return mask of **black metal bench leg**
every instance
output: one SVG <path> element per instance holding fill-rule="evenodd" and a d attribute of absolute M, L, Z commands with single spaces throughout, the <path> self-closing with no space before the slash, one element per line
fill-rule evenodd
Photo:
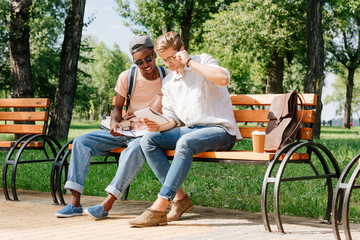
<path fill-rule="evenodd" d="M 333 197 L 332 182 L 330 178 L 335 177 L 339 178 L 340 174 L 340 170 L 334 157 L 329 150 L 320 144 L 312 142 L 304 142 L 292 147 L 285 157 L 281 162 L 280 166 L 275 179 L 274 192 L 274 210 L 275 220 L 277 225 L 278 231 L 284 233 L 284 229 L 283 228 L 279 211 L 279 195 L 280 185 L 285 168 L 291 156 L 301 148 L 306 148 L 309 153 L 309 149 L 314 155 L 315 154 L 322 165 L 324 172 L 326 176 L 322 176 L 321 178 L 326 178 L 327 182 L 328 192 L 328 204 L 326 213 L 324 218 L 330 219 L 331 202 Z M 324 157 L 325 154 L 328 157 L 332 164 L 336 172 L 333 174 L 331 173 Z M 305 177 L 293 178 L 292 181 L 297 180 L 305 180 L 312 176 Z"/>
<path fill-rule="evenodd" d="M 62 190 L 60 189 L 58 187 L 58 183 L 59 171 L 60 173 L 62 172 L 58 170 L 62 167 L 62 160 L 65 154 L 68 150 L 68 146 L 74 141 L 72 140 L 63 145 L 62 147 L 59 151 L 54 160 L 53 166 L 51 172 L 50 178 L 51 192 L 52 197 L 54 204 L 63 204 L 60 199 L 58 201 L 57 196 L 57 192 Z"/>
<path fill-rule="evenodd" d="M 72 150 L 68 149 L 62 158 L 60 162 L 60 164 L 57 170 L 56 177 L 56 187 L 57 193 L 60 203 L 60 204 L 65 205 L 66 203 L 64 197 L 65 192 L 66 194 L 66 190 L 64 188 L 63 190 L 62 181 L 62 177 L 64 169 L 65 171 L 65 182 L 67 177 L 68 171 L 68 163 L 67 159 L 71 152 L 71 151 Z"/>
<path fill-rule="evenodd" d="M 279 208 L 279 193 L 280 189 L 281 177 L 283 173 L 285 168 L 286 162 L 285 160 L 282 160 L 280 167 L 277 173 L 277 175 L 275 179 L 274 192 L 273 197 L 274 215 L 278 231 L 282 233 L 285 233 L 282 223 Z"/>
<path fill-rule="evenodd" d="M 124 192 L 121 198 L 123 200 L 127 200 L 130 188 L 130 185 L 129 185 Z"/>
<path fill-rule="evenodd" d="M 341 238 L 339 231 L 339 223 L 341 220 L 342 215 L 343 216 L 347 216 L 345 217 L 348 218 L 348 216 L 349 199 L 345 200 L 345 195 L 344 197 L 345 190 L 346 192 L 349 187 L 351 188 L 350 182 L 348 183 L 345 182 L 352 168 L 357 164 L 360 157 L 360 153 L 357 155 L 347 164 L 339 178 L 335 191 L 332 204 L 332 222 L 333 230 L 335 237 L 335 239 L 340 240 Z M 348 193 L 347 197 L 349 198 L 350 197 L 350 193 Z M 347 230 L 349 231 L 349 235 L 350 235 L 350 231 L 348 226 Z M 351 181 L 353 175 L 350 178 Z M 354 174 L 356 170 L 352 173 Z M 345 226 L 344 224 L 344 228 L 346 228 Z M 347 210 L 344 209 L 347 208 Z"/>
<path fill-rule="evenodd" d="M 354 171 L 351 176 L 345 192 L 344 198 L 343 209 L 343 215 L 342 213 L 344 230 L 346 238 L 346 239 L 351 240 L 352 238 L 350 230 L 349 217 L 349 208 L 350 200 L 353 188 L 358 177 L 360 172 L 360 165 L 358 165 Z"/>
<path fill-rule="evenodd" d="M 8 165 L 9 165 L 7 161 L 6 160 L 4 165 L 3 172 L 3 177 L 2 182 L 4 195 L 6 199 L 6 200 L 10 200 L 10 198 L 7 186 L 7 175 Z"/>
<path fill-rule="evenodd" d="M 16 175 L 17 165 L 17 161 L 13 164 L 12 171 L 11 183 L 12 191 L 13 198 L 16 202 L 17 201 L 19 200 L 17 195 L 16 188 Z"/>
<path fill-rule="evenodd" d="M 267 200 L 268 188 L 270 183 L 274 183 L 272 182 L 270 177 L 275 165 L 275 161 L 274 161 L 272 162 L 271 162 L 267 169 L 263 182 L 261 197 L 261 206 L 262 218 L 264 226 L 266 231 L 270 232 L 272 231 L 270 225 L 268 215 Z"/>
<path fill-rule="evenodd" d="M 282 154 L 286 152 L 291 148 L 299 144 L 298 142 L 294 142 L 289 144 L 277 152 L 273 159 L 270 163 L 265 174 L 263 182 L 261 198 L 261 207 L 263 223 L 266 231 L 270 232 L 272 231 L 270 226 L 268 214 L 267 201 L 268 188 L 270 184 L 274 184 L 275 182 L 275 178 L 270 176 L 271 175 L 275 168 L 276 164 L 280 163 L 279 162 L 278 160 L 282 155 Z"/>

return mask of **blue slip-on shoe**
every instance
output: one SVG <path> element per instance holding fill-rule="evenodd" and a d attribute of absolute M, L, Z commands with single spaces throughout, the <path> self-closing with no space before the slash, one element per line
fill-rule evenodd
<path fill-rule="evenodd" d="M 56 218 L 57 217 L 64 218 L 76 216 L 81 216 L 83 212 L 83 208 L 81 206 L 79 207 L 75 207 L 71 204 L 67 204 L 63 209 L 55 213 Z"/>
<path fill-rule="evenodd" d="M 98 219 L 102 219 L 107 217 L 108 216 L 108 212 L 104 211 L 104 209 L 103 205 L 99 204 L 94 206 L 93 206 L 85 209 L 85 213 L 91 217 L 98 220 Z"/>

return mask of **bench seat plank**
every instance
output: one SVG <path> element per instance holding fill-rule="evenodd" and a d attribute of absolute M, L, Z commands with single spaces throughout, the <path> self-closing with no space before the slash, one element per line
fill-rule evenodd
<path fill-rule="evenodd" d="M 275 155 L 275 152 L 255 153 L 251 151 L 243 151 L 231 150 L 229 151 L 223 151 L 205 152 L 194 155 L 194 158 L 202 158 L 209 159 L 207 158 L 221 159 L 249 161 L 266 161 L 268 162 L 272 160 Z M 291 160 L 307 160 L 309 157 L 308 153 L 296 153 L 292 156 Z M 116 148 L 111 151 L 111 153 L 121 153 L 127 148 Z M 167 150 L 165 152 L 168 157 L 173 157 L 175 152 L 174 150 Z M 72 149 L 72 144 L 70 144 L 68 149 Z M 285 153 L 280 159 L 281 160 L 285 157 Z"/>

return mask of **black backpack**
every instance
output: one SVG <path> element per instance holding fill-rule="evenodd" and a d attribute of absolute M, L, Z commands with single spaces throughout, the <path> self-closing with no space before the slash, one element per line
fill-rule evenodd
<path fill-rule="evenodd" d="M 126 112 L 127 112 L 130 102 L 131 95 L 133 94 L 135 86 L 136 80 L 137 68 L 139 68 L 135 65 L 134 65 L 129 69 L 128 80 L 128 88 L 126 104 Z M 157 66 L 160 74 L 161 81 L 163 81 L 163 80 L 167 74 L 165 67 L 161 66 Z"/>

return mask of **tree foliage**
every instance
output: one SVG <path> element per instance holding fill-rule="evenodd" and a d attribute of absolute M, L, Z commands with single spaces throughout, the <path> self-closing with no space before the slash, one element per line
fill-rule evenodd
<path fill-rule="evenodd" d="M 345 103 L 346 99 L 346 90 L 347 76 L 347 72 L 346 67 L 345 69 L 343 65 L 339 64 L 337 66 L 333 66 L 334 72 L 336 75 L 335 81 L 331 85 L 334 90 L 332 94 L 325 96 L 324 104 L 335 103 L 336 107 L 336 115 L 341 116 L 344 112 Z M 354 77 L 354 82 L 355 82 L 353 91 L 352 106 L 351 112 L 357 115 L 358 119 L 360 119 L 360 77 L 359 71 L 358 70 Z"/>
<path fill-rule="evenodd" d="M 292 74 L 297 71 L 304 71 L 303 65 L 305 61 L 303 52 L 305 48 L 305 8 L 304 1 L 264 1 L 256 0 L 254 1 L 242 1 L 232 4 L 225 10 L 213 15 L 213 19 L 206 22 L 205 27 L 206 33 L 205 38 L 204 51 L 208 49 L 227 66 L 232 74 L 232 79 L 235 80 L 239 88 L 240 92 L 264 92 L 264 86 L 268 72 L 269 63 L 276 51 L 289 67 L 285 75 L 287 79 L 285 86 L 291 88 L 293 79 Z M 304 76 L 295 82 L 295 86 L 303 86 Z M 296 67 L 290 67 L 296 57 Z"/>
<path fill-rule="evenodd" d="M 219 9 L 224 8 L 230 3 L 235 1 L 227 0 L 181 0 L 177 1 L 165 0 L 137 0 L 133 1 L 125 0 L 115 0 L 119 7 L 118 10 L 119 14 L 126 20 L 125 24 L 131 28 L 134 33 L 144 32 L 155 38 L 168 31 L 176 31 L 180 33 L 184 41 L 185 49 L 192 49 L 193 46 L 202 41 L 203 27 L 203 23 L 210 18 L 210 14 L 218 12 Z"/>
<path fill-rule="evenodd" d="M 33 4 L 31 15 L 32 16 L 30 37 L 31 57 L 32 68 L 35 92 L 35 95 L 41 97 L 48 97 L 52 99 L 55 97 L 56 83 L 59 69 L 61 46 L 61 42 L 64 32 L 64 23 L 66 15 L 66 8 L 68 5 L 69 0 L 55 0 L 51 1 L 43 0 L 36 0 Z"/>
<path fill-rule="evenodd" d="M 12 81 L 11 76 L 9 56 L 9 37 L 10 15 L 10 5 L 11 7 L 10 1 L 0 1 L 0 91 L 2 92 L 1 97 L 9 97 L 11 90 L 11 85 Z"/>
<path fill-rule="evenodd" d="M 119 74 L 130 67 L 130 61 L 128 56 L 120 50 L 120 48 L 116 43 L 112 48 L 108 48 L 103 42 L 98 43 L 94 38 L 87 36 L 83 41 L 81 54 L 80 56 L 81 62 L 79 66 L 80 71 L 78 77 L 77 89 L 75 99 L 74 112 L 76 117 L 83 119 L 89 119 L 89 112 L 92 107 L 92 105 L 95 116 L 100 116 L 104 113 L 110 114 L 112 107 L 112 97 L 116 94 L 114 90 Z"/>
<path fill-rule="evenodd" d="M 334 68 L 339 62 L 347 69 L 346 96 L 344 110 L 344 116 L 342 126 L 345 128 L 350 128 L 350 124 L 354 83 L 354 77 L 356 69 L 358 69 L 360 65 L 360 5 L 359 1 L 353 0 L 347 0 L 337 1 L 333 0 L 328 2 L 325 7 L 326 11 L 325 17 L 326 23 L 325 27 L 327 38 L 326 44 L 329 54 L 328 60 L 330 67 Z"/>
<path fill-rule="evenodd" d="M 59 57 L 61 49 L 60 41 L 63 35 L 64 23 L 67 0 L 55 0 L 53 1 L 39 0 L 34 1 L 30 10 L 30 19 L 29 23 L 30 31 L 30 56 L 33 79 L 34 91 L 35 96 L 40 97 L 49 97 L 53 99 L 56 87 L 55 83 L 55 79 L 58 73 Z M 9 97 L 11 90 L 12 81 L 10 74 L 9 47 L 10 7 L 10 1 L 0 1 L 0 87 L 3 97 Z"/>

